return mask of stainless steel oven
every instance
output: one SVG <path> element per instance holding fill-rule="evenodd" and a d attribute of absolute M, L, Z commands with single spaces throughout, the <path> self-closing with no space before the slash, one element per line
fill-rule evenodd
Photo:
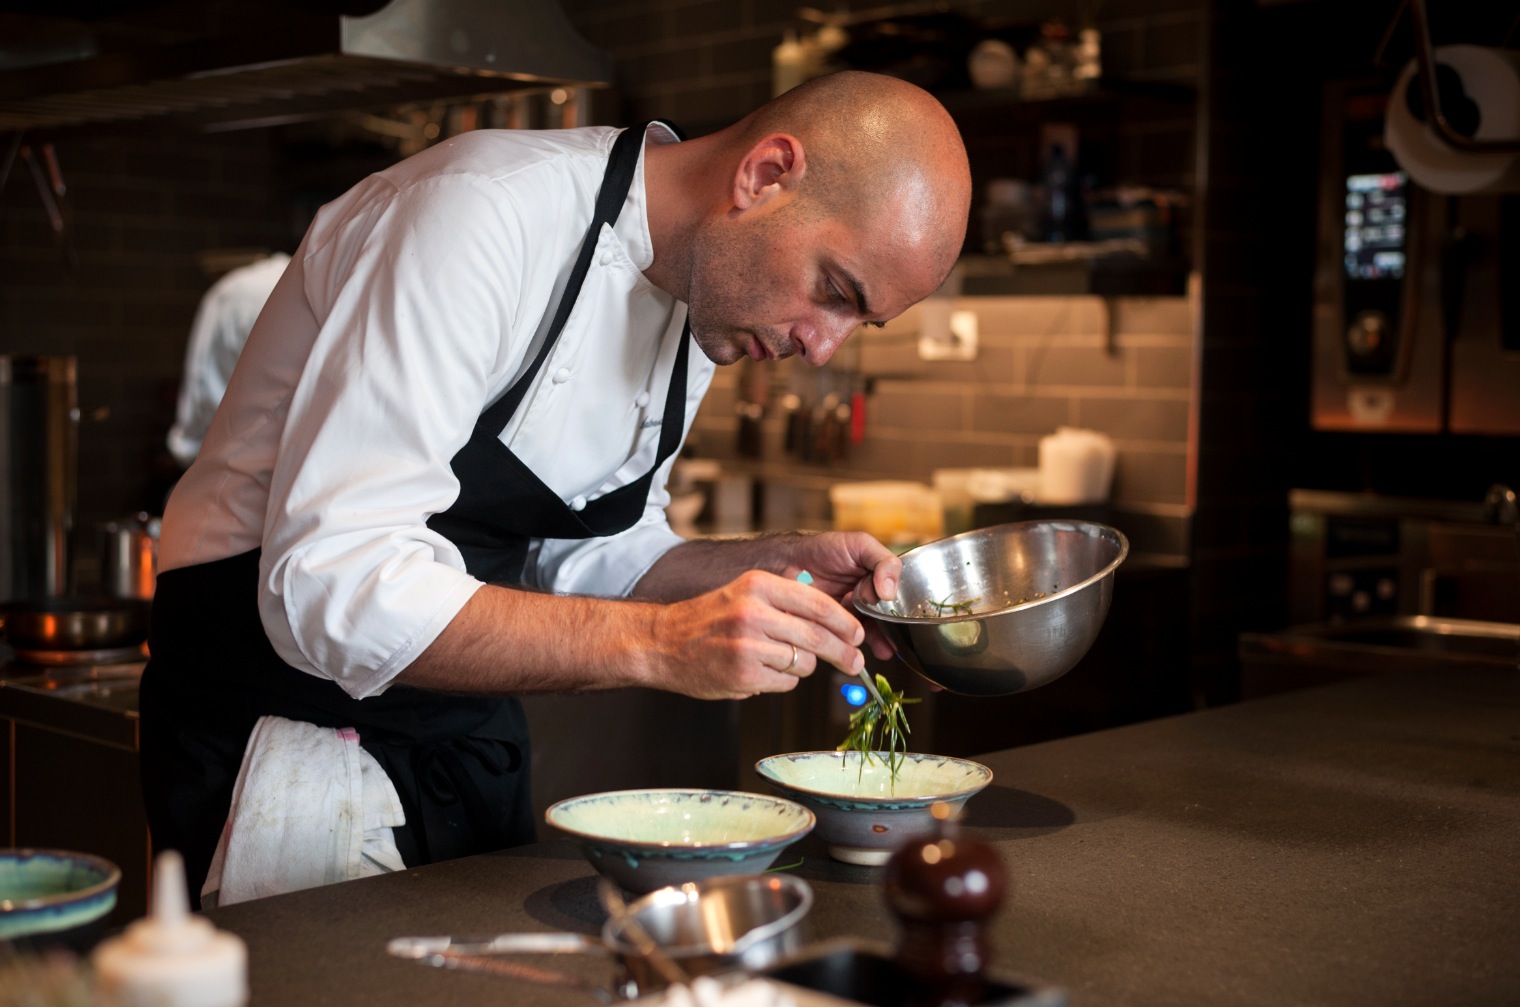
<path fill-rule="evenodd" d="M 1389 98 L 1386 86 L 1341 82 L 1327 87 L 1324 106 L 1312 369 L 1312 424 L 1322 431 L 1520 435 L 1520 194 L 1447 195 L 1425 190 L 1403 170 L 1382 139 Z"/>
<path fill-rule="evenodd" d="M 1520 558 L 1514 524 L 1503 521 L 1480 501 L 1464 502 L 1417 500 L 1296 489 L 1290 496 L 1291 530 L 1289 624 L 1346 623 L 1375 618 L 1417 616 L 1520 623 Z"/>
<path fill-rule="evenodd" d="M 1290 496 L 1291 529 L 1288 628 L 1277 632 L 1242 632 L 1238 650 L 1241 698 L 1249 699 L 1355 676 L 1403 670 L 1439 673 L 1459 665 L 1514 669 L 1520 661 L 1520 531 L 1513 491 L 1496 485 L 1488 500 L 1468 502 L 1421 500 L 1296 489 Z"/>

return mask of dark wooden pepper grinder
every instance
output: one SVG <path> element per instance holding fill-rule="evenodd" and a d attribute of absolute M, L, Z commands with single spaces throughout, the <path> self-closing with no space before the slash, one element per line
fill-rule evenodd
<path fill-rule="evenodd" d="M 983 1001 L 984 971 L 990 955 L 984 925 L 1002 904 L 1007 875 L 995 850 L 987 844 L 963 835 L 950 805 L 937 803 L 932 810 L 936 819 L 936 831 L 904 845 L 887 862 L 884 881 L 887 904 L 897 916 L 902 929 L 897 958 L 913 990 L 903 1001 L 913 1007 L 970 1007 Z"/>

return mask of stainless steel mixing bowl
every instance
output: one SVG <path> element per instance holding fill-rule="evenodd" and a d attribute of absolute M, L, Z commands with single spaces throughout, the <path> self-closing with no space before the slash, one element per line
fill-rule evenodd
<path fill-rule="evenodd" d="M 689 976 L 759 971 L 795 954 L 803 946 L 802 925 L 815 900 L 809 883 L 793 875 L 766 873 L 717 877 L 656 890 L 627 905 L 621 917 L 615 915 L 605 922 L 600 939 L 578 932 L 509 933 L 474 937 L 430 936 L 396 937 L 387 943 L 387 954 L 433 966 L 486 972 L 543 984 L 592 992 L 603 1003 L 613 1002 L 612 996 L 579 975 L 504 961 L 506 955 L 590 954 L 609 955 L 615 963 L 614 993 L 628 1001 L 668 985 L 665 977 L 630 935 L 629 920 L 635 920 L 666 957 Z"/>
<path fill-rule="evenodd" d="M 716 974 L 741 969 L 755 972 L 797 951 L 802 946 L 801 925 L 814 903 L 813 891 L 805 880 L 785 873 L 713 877 L 693 883 L 659 889 L 628 905 L 627 913 L 638 922 L 657 946 L 688 975 Z M 603 943 L 619 962 L 618 989 L 629 998 L 662 988 L 667 984 L 653 963 L 642 955 L 628 933 L 626 922 L 612 917 L 603 927 Z"/>
<path fill-rule="evenodd" d="M 1122 533 L 1106 525 L 1076 520 L 1040 520 L 997 525 L 937 540 L 905 553 L 898 597 L 889 602 L 855 600 L 857 610 L 876 620 L 905 662 L 926 679 L 952 692 L 976 696 L 1008 695 L 1047 684 L 1070 670 L 1091 647 L 1109 611 L 1115 570 L 1128 554 L 1128 541 Z"/>

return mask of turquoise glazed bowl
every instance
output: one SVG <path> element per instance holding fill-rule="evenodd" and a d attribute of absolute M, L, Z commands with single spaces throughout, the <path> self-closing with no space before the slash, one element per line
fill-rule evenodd
<path fill-rule="evenodd" d="M 49 849 L 0 849 L 0 939 L 39 945 L 56 943 L 79 945 L 82 935 L 93 931 L 115 907 L 121 874 L 116 864 L 91 854 Z"/>
<path fill-rule="evenodd" d="M 934 831 L 931 805 L 942 802 L 958 808 L 990 783 L 994 775 L 986 766 L 963 759 L 912 753 L 904 755 L 894 782 L 883 752 L 874 753 L 863 765 L 859 752 L 820 751 L 777 755 L 759 761 L 754 768 L 772 789 L 812 810 L 817 819 L 817 834 L 828 844 L 830 855 L 846 863 L 882 865 L 906 839 Z"/>
<path fill-rule="evenodd" d="M 547 823 L 575 839 L 594 868 L 629 891 L 643 893 L 724 875 L 760 873 L 770 866 L 784 848 L 807 834 L 816 823 L 812 812 L 797 803 L 761 794 L 714 790 L 650 789 L 598 793 L 559 801 L 544 812 Z"/>

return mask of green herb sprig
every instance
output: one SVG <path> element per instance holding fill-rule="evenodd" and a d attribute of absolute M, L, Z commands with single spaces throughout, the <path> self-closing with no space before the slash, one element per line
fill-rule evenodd
<path fill-rule="evenodd" d="M 971 615 L 971 607 L 982 600 L 980 596 L 967 600 L 955 602 L 950 601 L 951 596 L 947 595 L 944 600 L 936 602 L 928 602 L 937 609 L 941 618 L 948 608 L 952 614 L 960 614 Z"/>
<path fill-rule="evenodd" d="M 860 755 L 860 773 L 878 750 L 884 752 L 893 785 L 907 752 L 907 736 L 910 732 L 904 708 L 908 704 L 920 702 L 919 698 L 906 698 L 903 693 L 893 690 L 884 676 L 878 674 L 874 676 L 882 701 L 870 699 L 851 715 L 848 736 L 836 749 L 843 752 L 855 751 Z"/>

